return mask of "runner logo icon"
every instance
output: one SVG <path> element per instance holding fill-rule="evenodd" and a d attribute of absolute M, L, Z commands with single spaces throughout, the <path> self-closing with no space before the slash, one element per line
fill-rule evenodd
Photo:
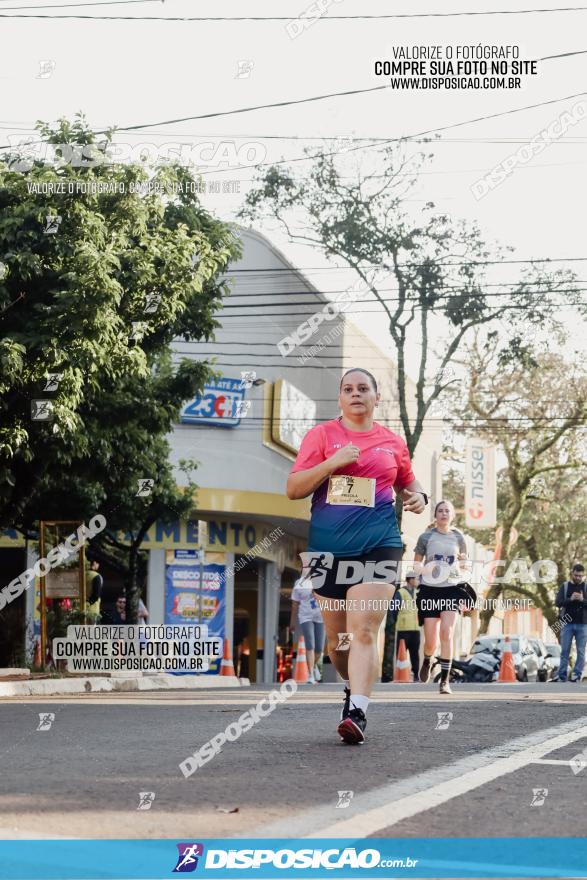
<path fill-rule="evenodd" d="M 334 557 L 332 553 L 326 552 L 318 554 L 310 551 L 306 551 L 299 554 L 302 561 L 304 579 L 309 580 L 312 588 L 317 589 L 323 585 L 325 581 L 328 569 L 332 569 L 334 561 Z"/>
<path fill-rule="evenodd" d="M 196 868 L 198 864 L 198 858 L 203 855 L 204 848 L 202 843 L 178 843 L 177 846 L 179 853 L 177 863 L 173 871 L 178 873 L 187 872 L 193 872 Z"/>
<path fill-rule="evenodd" d="M 338 801 L 335 808 L 342 809 L 348 808 L 354 795 L 354 791 L 346 791 L 338 791 Z"/>
<path fill-rule="evenodd" d="M 353 633 L 346 633 L 338 633 L 338 643 L 335 650 L 338 651 L 349 651 L 351 646 L 350 643 L 353 638 Z"/>
<path fill-rule="evenodd" d="M 530 806 L 540 806 L 544 804 L 549 790 L 546 788 L 538 788 L 533 790 L 533 797 Z"/>

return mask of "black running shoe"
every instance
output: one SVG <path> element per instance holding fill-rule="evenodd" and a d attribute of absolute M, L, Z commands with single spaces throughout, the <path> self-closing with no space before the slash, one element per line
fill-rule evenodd
<path fill-rule="evenodd" d="M 340 720 L 342 721 L 348 717 L 350 710 L 350 702 L 351 692 L 349 688 L 345 687 L 344 692 L 345 696 L 343 706 L 341 712 Z"/>
<path fill-rule="evenodd" d="M 338 727 L 338 732 L 342 740 L 349 744 L 362 744 L 365 740 L 364 732 L 366 727 L 367 721 L 365 714 L 360 708 L 351 708 L 346 718 L 341 721 Z"/>
<path fill-rule="evenodd" d="M 430 679 L 432 662 L 433 657 L 424 657 L 422 665 L 419 672 L 419 678 L 420 682 L 424 683 L 428 683 Z"/>

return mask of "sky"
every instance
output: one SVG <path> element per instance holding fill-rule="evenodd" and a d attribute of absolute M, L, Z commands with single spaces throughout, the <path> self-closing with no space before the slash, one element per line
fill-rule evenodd
<path fill-rule="evenodd" d="M 523 78 L 523 88 L 514 90 L 394 90 L 389 88 L 306 103 L 178 123 L 172 120 L 379 86 L 386 80 L 374 74 L 374 60 L 392 58 L 393 46 L 517 45 L 523 60 L 586 50 L 587 11 L 522 14 L 449 16 L 445 13 L 524 10 L 533 4 L 492 0 L 442 3 L 420 0 L 390 4 L 373 0 L 332 0 L 321 19 L 302 27 L 298 17 L 311 15 L 312 3 L 289 0 L 277 4 L 264 0 L 192 0 L 75 4 L 68 0 L 0 0 L 0 16 L 44 14 L 50 19 L 0 18 L 2 34 L 0 142 L 7 144 L 32 135 L 35 121 L 70 117 L 81 109 L 93 127 L 165 124 L 117 135 L 117 142 L 133 145 L 185 142 L 198 150 L 211 143 L 206 179 L 238 182 L 240 193 L 206 193 L 202 202 L 222 219 L 233 221 L 256 172 L 253 166 L 241 168 L 245 152 L 257 163 L 302 158 L 304 146 L 332 148 L 332 138 L 396 138 L 451 126 L 432 147 L 434 159 L 426 168 L 406 205 L 416 214 L 428 200 L 453 217 L 477 222 L 487 238 L 515 247 L 514 259 L 549 258 L 585 277 L 584 242 L 586 191 L 584 150 L 587 137 L 587 54 L 541 61 L 537 75 Z M 560 116 L 577 108 L 572 126 L 540 154 L 516 167 L 503 183 L 478 200 L 472 190 L 474 183 Z M 323 270 L 328 265 L 317 249 L 293 244 L 269 225 L 263 231 L 324 292 L 354 283 L 351 274 Z M 169 16 L 284 16 L 299 21 L 218 21 L 196 22 L 56 20 L 66 13 L 82 15 Z M 388 333 L 378 317 L 361 306 L 353 319 L 390 353 Z M 576 344 L 582 344 L 584 328 L 579 328 L 573 308 L 561 313 Z M 421 15 L 416 18 L 335 20 L 334 16 Z M 481 121 L 471 120 L 546 102 L 556 103 Z M 372 150 L 355 151 L 353 162 L 374 163 Z M 498 280 L 514 280 L 518 266 L 502 267 Z M 232 167 L 217 164 L 222 152 L 232 158 Z M 554 8 L 557 4 L 542 2 L 538 8 Z M 295 162 L 297 170 L 309 163 Z"/>

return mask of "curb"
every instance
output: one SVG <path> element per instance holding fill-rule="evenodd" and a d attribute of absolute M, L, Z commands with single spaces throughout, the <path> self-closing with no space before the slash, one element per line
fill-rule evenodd
<path fill-rule="evenodd" d="M 164 673 L 148 676 L 119 678 L 93 677 L 70 679 L 51 679 L 23 681 L 0 682 L 0 697 L 25 696 L 47 696 L 107 692 L 132 692 L 139 691 L 207 689 L 225 687 L 242 687 L 246 685 L 236 677 L 228 676 L 213 676 L 191 675 L 176 676 Z"/>
<path fill-rule="evenodd" d="M 30 676 L 30 670 L 27 668 L 22 668 L 18 667 L 16 668 L 0 668 L 0 681 L 5 680 L 11 680 L 15 679 L 21 680 Z"/>

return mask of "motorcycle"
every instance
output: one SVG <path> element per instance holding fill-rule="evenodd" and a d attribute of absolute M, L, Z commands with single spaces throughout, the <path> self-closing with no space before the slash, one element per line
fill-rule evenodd
<path fill-rule="evenodd" d="M 450 681 L 455 683 L 464 682 L 492 682 L 498 679 L 501 657 L 501 651 L 497 648 L 488 649 L 475 654 L 465 661 L 453 660 L 450 675 Z M 440 682 L 440 671 L 434 678 L 434 682 Z"/>

